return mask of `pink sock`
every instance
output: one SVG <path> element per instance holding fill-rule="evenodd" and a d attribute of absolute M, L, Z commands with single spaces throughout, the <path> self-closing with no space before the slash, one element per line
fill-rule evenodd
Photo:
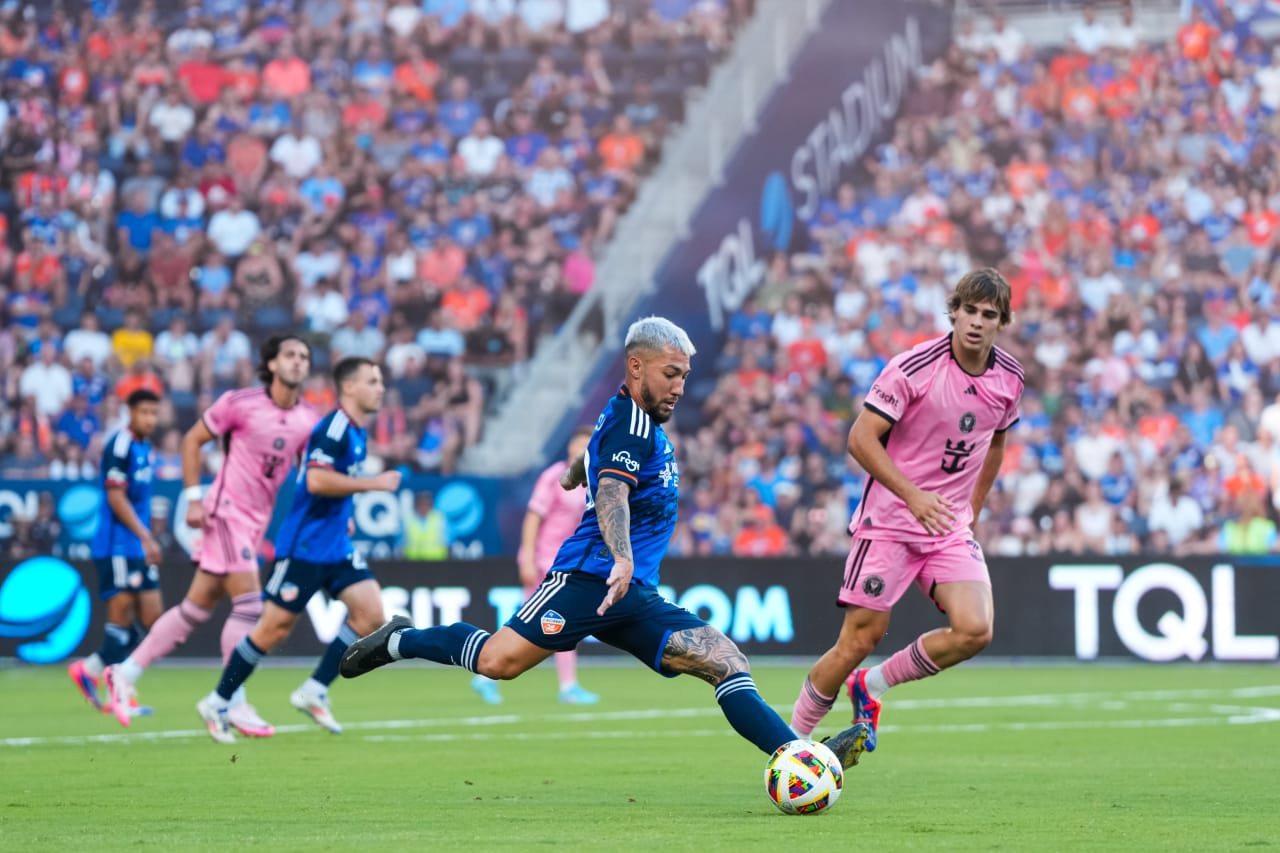
<path fill-rule="evenodd" d="M 232 608 L 224 624 L 221 635 L 221 647 L 224 664 L 228 662 L 237 645 L 251 632 L 262 612 L 262 594 L 256 591 L 239 595 L 232 599 Z"/>
<path fill-rule="evenodd" d="M 576 684 L 576 651 L 571 651 L 560 652 L 555 655 L 555 663 L 558 675 L 559 685 L 562 689 Z"/>
<path fill-rule="evenodd" d="M 902 683 L 921 679 L 938 674 L 941 670 L 929 657 L 924 648 L 922 636 L 909 646 L 897 652 L 882 664 L 880 669 L 889 687 Z"/>
<path fill-rule="evenodd" d="M 825 696 L 815 688 L 807 677 L 794 707 L 790 724 L 797 734 L 808 738 L 833 706 L 836 696 Z"/>
<path fill-rule="evenodd" d="M 167 610 L 156 621 L 140 644 L 130 655 L 130 659 L 142 669 L 146 669 L 155 661 L 167 655 L 186 640 L 197 626 L 209 620 L 212 612 L 194 604 L 184 598 L 178 605 Z"/>

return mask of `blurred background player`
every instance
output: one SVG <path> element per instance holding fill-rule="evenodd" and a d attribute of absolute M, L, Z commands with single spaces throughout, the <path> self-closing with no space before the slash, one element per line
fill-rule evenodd
<path fill-rule="evenodd" d="M 576 430 L 570 440 L 566 459 L 555 462 L 541 473 L 533 490 L 522 525 L 521 544 L 518 554 L 519 576 L 527 600 L 546 577 L 560 547 L 574 532 L 581 521 L 585 507 L 585 494 L 578 489 L 566 490 L 560 486 L 560 480 L 573 461 L 581 458 L 587 447 L 593 430 L 589 426 Z M 566 704 L 596 704 L 600 698 L 577 683 L 576 650 L 556 652 L 555 659 L 559 685 L 559 702 Z M 501 698 L 496 681 L 477 674 L 472 681 L 473 688 L 490 704 L 501 703 Z"/>
<path fill-rule="evenodd" d="M 121 662 L 161 614 L 161 594 L 159 588 L 159 566 L 164 552 L 149 528 L 153 472 L 153 451 L 149 440 L 159 420 L 159 395 L 148 389 L 138 389 L 127 397 L 129 424 L 105 440 L 101 470 L 104 493 L 97 530 L 90 549 L 98 574 L 100 600 L 105 601 L 107 613 L 102 644 L 98 652 L 69 664 L 68 673 L 82 694 L 99 711 L 104 707 L 97 688 L 105 667 Z M 137 715 L 143 711 L 133 697 L 122 713 Z"/>
<path fill-rule="evenodd" d="M 300 400 L 300 390 L 310 371 L 311 356 L 309 344 L 294 335 L 271 336 L 262 346 L 258 377 L 265 385 L 222 394 L 184 436 L 181 448 L 184 494 L 189 501 L 186 520 L 190 527 L 202 530 L 201 542 L 193 557 L 197 570 L 184 600 L 164 613 L 143 642 L 121 664 L 106 668 L 105 675 L 118 720 L 127 727 L 130 717 L 121 711 L 146 668 L 185 641 L 196 627 L 210 619 L 214 607 L 225 597 L 231 598 L 231 611 L 223 627 L 221 640 L 224 662 L 256 622 L 263 609 L 257 551 L 274 509 L 277 493 L 303 450 L 318 417 L 313 409 Z M 275 732 L 240 695 L 231 710 L 232 725 L 249 736 L 269 736 Z M 222 443 L 225 459 L 202 502 L 199 482 L 201 446 L 216 439 Z"/>
<path fill-rule="evenodd" d="M 344 677 L 354 677 L 403 658 L 422 658 L 498 679 L 514 679 L 556 652 L 570 650 L 589 635 L 629 653 L 662 675 L 692 674 L 711 684 L 725 717 L 740 735 L 768 754 L 796 735 L 762 699 L 751 677 L 747 658 L 725 634 L 657 593 L 660 569 L 676 524 L 679 499 L 679 473 L 674 450 L 661 425 L 670 419 L 684 390 L 695 348 L 684 330 L 662 317 L 649 317 L 632 324 L 625 339 L 626 380 L 599 417 L 586 453 L 572 461 L 560 483 L 567 491 L 588 485 L 587 509 L 576 532 L 560 548 L 547 577 L 511 619 L 494 634 L 465 623 L 416 630 L 402 615 L 351 645 L 339 668 Z"/>
<path fill-rule="evenodd" d="M 290 703 L 333 734 L 343 730 L 330 711 L 327 689 L 338 674 L 339 664 L 351 641 L 376 629 L 384 620 L 380 588 L 361 554 L 355 550 L 350 536 L 354 494 L 371 491 L 396 491 L 402 477 L 398 471 L 385 471 L 369 479 L 361 476 L 368 445 L 367 423 L 382 405 L 385 389 L 380 368 L 368 358 L 350 357 L 338 362 L 332 374 L 339 393 L 339 408 L 322 419 L 311 432 L 291 508 L 276 538 L 276 559 L 263 595 L 266 601 L 262 617 L 231 653 L 215 690 L 196 705 L 214 741 L 234 744 L 228 704 L 266 654 L 287 638 L 314 593 L 321 589 L 347 606 L 348 617 L 311 676 L 290 697 Z"/>
<path fill-rule="evenodd" d="M 854 708 L 854 726 L 827 742 L 846 768 L 875 747 L 881 696 L 893 685 L 932 676 L 981 652 L 990 642 L 994 617 L 991 587 L 985 557 L 971 530 L 1004 459 L 1005 432 L 1017 422 L 1024 381 L 1019 363 L 993 344 L 997 333 L 1011 322 L 1010 286 L 997 270 L 986 268 L 963 275 L 947 304 L 953 332 L 922 343 L 892 359 L 875 380 L 849 435 L 848 450 L 871 478 L 849 528 L 854 537 L 837 603 L 846 609 L 838 640 L 811 669 L 793 709 L 792 727 L 807 738 L 830 709 L 842 683 L 847 681 Z M 854 669 L 871 653 L 888 629 L 891 609 L 913 582 L 947 614 L 950 627 L 933 630 L 871 669 Z"/>

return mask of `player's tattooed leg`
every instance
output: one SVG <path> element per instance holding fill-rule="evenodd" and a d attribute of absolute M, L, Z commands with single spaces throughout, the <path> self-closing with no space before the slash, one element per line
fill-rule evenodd
<path fill-rule="evenodd" d="M 712 625 L 679 631 L 671 635 L 664 650 L 662 663 L 665 668 L 671 671 L 693 675 L 715 686 L 732 675 L 749 671 L 749 663 L 746 657 L 734 643 Z"/>

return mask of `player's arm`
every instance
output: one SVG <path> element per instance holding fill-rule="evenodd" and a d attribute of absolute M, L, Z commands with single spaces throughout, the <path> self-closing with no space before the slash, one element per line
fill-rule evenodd
<path fill-rule="evenodd" d="M 567 491 L 571 491 L 587 483 L 586 453 L 572 462 L 560 478 L 560 486 Z"/>
<path fill-rule="evenodd" d="M 980 512 L 985 502 L 986 497 L 994 483 L 1002 467 L 1004 456 L 1006 432 L 1000 431 L 993 434 L 990 447 L 986 455 L 971 497 L 971 505 L 973 516 L 972 525 L 976 526 Z"/>
<path fill-rule="evenodd" d="M 338 472 L 332 469 L 309 463 L 306 477 L 307 489 L 313 495 L 332 498 L 340 498 L 371 491 L 394 491 L 398 489 L 401 481 L 401 473 L 396 470 L 384 471 L 372 477 L 355 477 Z"/>
<path fill-rule="evenodd" d="M 200 485 L 202 463 L 201 458 L 201 448 L 208 442 L 217 438 L 202 417 L 184 434 L 181 444 L 181 463 L 184 488 L 183 492 L 188 501 L 186 520 L 188 526 L 198 529 L 203 527 L 205 518 Z"/>
<path fill-rule="evenodd" d="M 595 507 L 602 538 L 614 558 L 614 566 L 607 581 L 608 591 L 598 611 L 599 616 L 625 595 L 630 585 L 634 569 L 634 560 L 631 547 L 629 502 L 632 486 L 622 480 L 601 477 L 596 490 Z"/>
<path fill-rule="evenodd" d="M 872 478 L 901 499 L 927 532 L 940 536 L 950 531 L 956 517 L 947 500 L 937 493 L 924 491 L 911 482 L 891 459 L 883 442 L 893 423 L 888 417 L 870 408 L 864 408 L 855 421 L 850 431 L 848 442 L 848 451 Z"/>
<path fill-rule="evenodd" d="M 529 508 L 526 512 L 522 523 L 519 568 L 519 577 L 521 584 L 527 586 L 533 584 L 537 578 L 535 555 L 536 544 L 538 535 L 544 520 L 543 515 Z"/>

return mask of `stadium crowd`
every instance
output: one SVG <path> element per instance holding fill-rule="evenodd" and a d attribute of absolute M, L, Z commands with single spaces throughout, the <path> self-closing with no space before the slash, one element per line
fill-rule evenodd
<path fill-rule="evenodd" d="M 945 304 L 948 286 L 972 266 L 997 265 L 1013 284 L 1015 324 L 996 342 L 1019 359 L 1028 375 L 1021 420 L 1010 435 L 1002 475 L 978 523 L 978 537 L 992 554 L 1261 552 L 1277 549 L 1275 518 L 1280 498 L 1280 273 L 1274 264 L 1280 216 L 1280 55 L 1229 14 L 1216 27 L 1196 9 L 1170 42 L 1150 43 L 1130 9 L 1100 16 L 1087 3 L 1060 48 L 1036 51 L 1003 19 L 961 21 L 953 48 L 922 75 L 886 141 L 865 164 L 865 180 L 842 185 L 820 208 L 790 252 L 772 257 L 763 285 L 731 320 L 728 341 L 694 427 L 677 439 L 689 505 L 674 543 L 681 553 L 758 555 L 847 553 L 847 525 L 867 480 L 845 451 L 847 429 L 872 381 L 892 355 L 949 329 Z"/>
<path fill-rule="evenodd" d="M 304 395 L 323 412 L 336 403 L 324 368 L 344 355 L 367 355 L 386 363 L 390 392 L 372 430 L 372 453 L 387 463 L 447 473 L 481 431 L 487 388 L 484 369 L 520 364 L 593 285 L 595 254 L 660 152 L 667 124 L 681 119 L 685 89 L 702 82 L 751 8 L 750 0 L 196 0 L 181 4 L 115 0 L 24 6 L 10 0 L 0 5 L 0 469 L 5 478 L 94 478 L 103 436 L 124 423 L 123 401 L 135 388 L 151 387 L 165 397 L 156 444 L 159 478 L 177 478 L 179 436 L 221 391 L 253 383 L 257 342 L 277 330 L 302 330 L 313 343 L 316 373 Z"/>

